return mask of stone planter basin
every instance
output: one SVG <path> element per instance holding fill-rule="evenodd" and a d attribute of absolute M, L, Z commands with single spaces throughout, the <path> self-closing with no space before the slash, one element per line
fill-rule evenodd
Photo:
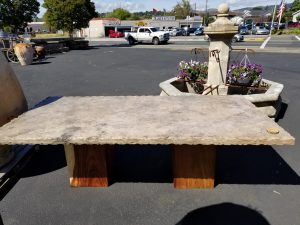
<path fill-rule="evenodd" d="M 261 81 L 265 83 L 269 86 L 265 93 L 246 95 L 242 95 L 267 115 L 272 118 L 276 118 L 281 106 L 281 99 L 280 95 L 283 89 L 283 84 L 278 83 L 268 80 L 264 79 Z M 187 86 L 190 84 L 179 81 L 176 77 L 170 79 L 160 83 L 159 85 L 162 90 L 160 95 L 167 96 L 197 95 L 199 94 L 189 92 L 190 88 Z"/>

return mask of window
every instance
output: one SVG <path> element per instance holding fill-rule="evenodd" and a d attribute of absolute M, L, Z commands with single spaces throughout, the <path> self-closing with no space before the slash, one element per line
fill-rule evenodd
<path fill-rule="evenodd" d="M 151 28 L 149 29 L 153 32 L 159 31 L 155 28 Z"/>

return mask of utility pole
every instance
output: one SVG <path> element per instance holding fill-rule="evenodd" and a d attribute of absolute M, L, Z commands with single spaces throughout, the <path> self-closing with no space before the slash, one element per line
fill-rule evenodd
<path fill-rule="evenodd" d="M 206 0 L 205 13 L 205 24 L 207 27 L 208 23 L 208 9 L 207 8 L 208 0 Z"/>
<path fill-rule="evenodd" d="M 274 9 L 272 19 L 270 32 L 269 36 L 271 36 L 272 32 L 272 28 L 274 23 L 275 14 L 276 14 L 277 0 L 274 6 Z M 278 22 L 278 26 L 279 28 L 279 24 Z"/>

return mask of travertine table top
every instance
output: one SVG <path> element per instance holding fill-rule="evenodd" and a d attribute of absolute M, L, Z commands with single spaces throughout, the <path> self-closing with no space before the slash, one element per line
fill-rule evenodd
<path fill-rule="evenodd" d="M 0 144 L 151 144 L 228 145 L 275 145 L 294 144 L 294 138 L 271 119 L 258 110 L 242 96 L 123 96 L 96 96 L 94 97 L 64 97 L 50 104 L 27 112 L 0 128 Z M 279 129 L 279 134 L 271 134 L 266 131 L 270 128 Z"/>

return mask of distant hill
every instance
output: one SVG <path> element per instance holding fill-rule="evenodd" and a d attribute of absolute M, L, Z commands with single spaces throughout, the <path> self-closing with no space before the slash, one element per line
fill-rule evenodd
<path fill-rule="evenodd" d="M 274 5 L 266 5 L 268 6 L 263 6 L 247 7 L 234 10 L 231 11 L 242 11 L 247 10 L 251 11 L 253 10 L 258 11 L 256 10 L 270 11 L 274 10 Z M 289 9 L 291 7 L 292 3 L 287 3 L 286 5 L 286 9 Z M 279 5 L 279 3 L 277 6 L 278 9 Z"/>

